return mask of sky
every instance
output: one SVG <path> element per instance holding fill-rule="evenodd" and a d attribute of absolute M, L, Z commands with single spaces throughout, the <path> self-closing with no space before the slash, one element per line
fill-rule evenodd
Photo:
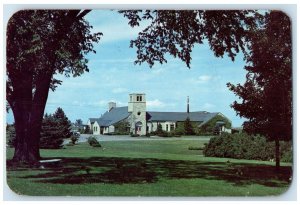
<path fill-rule="evenodd" d="M 63 81 L 62 85 L 58 86 L 55 92 L 50 91 L 46 107 L 46 113 L 54 113 L 57 108 L 61 107 L 72 122 L 80 118 L 85 124 L 89 118 L 100 117 L 108 108 L 108 102 L 113 101 L 117 103 L 117 106 L 127 106 L 130 93 L 146 93 L 146 105 L 148 111 L 167 111 L 186 112 L 186 106 L 187 96 L 189 96 L 190 102 L 190 111 L 197 111 L 220 112 L 231 120 L 233 127 L 240 127 L 245 119 L 241 119 L 230 106 L 235 100 L 239 101 L 238 97 L 233 94 L 225 84 L 229 82 L 235 84 L 245 82 L 246 71 L 244 69 L 245 64 L 242 54 L 238 55 L 234 62 L 226 55 L 222 58 L 217 58 L 209 48 L 208 44 L 196 45 L 192 52 L 191 69 L 187 68 L 186 64 L 179 59 L 169 56 L 167 57 L 168 62 L 162 65 L 157 63 L 151 69 L 146 63 L 141 65 L 133 65 L 136 58 L 136 48 L 129 48 L 130 40 L 135 39 L 144 26 L 136 28 L 131 28 L 128 24 L 128 20 L 116 11 L 106 10 L 94 10 L 86 16 L 86 20 L 93 26 L 93 32 L 102 32 L 103 36 L 98 44 L 93 44 L 97 54 L 91 53 L 86 56 L 89 60 L 88 66 L 90 71 L 85 73 L 79 77 L 74 78 L 72 77 L 68 78 L 61 76 L 55 76 Z M 14 120 L 11 111 L 7 116 L 7 122 L 11 124 Z"/>

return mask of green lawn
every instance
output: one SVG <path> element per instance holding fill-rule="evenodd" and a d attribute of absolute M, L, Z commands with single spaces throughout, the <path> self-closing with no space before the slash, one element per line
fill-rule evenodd
<path fill-rule="evenodd" d="M 65 196 L 69 195 L 80 196 L 263 196 L 278 195 L 285 192 L 289 187 L 292 170 L 290 164 L 284 164 L 279 174 L 275 172 L 274 163 L 250 160 L 239 160 L 220 158 L 205 158 L 199 150 L 189 150 L 188 147 L 203 146 L 204 141 L 175 139 L 170 140 L 128 141 L 101 142 L 103 148 L 93 148 L 85 143 L 74 146 L 68 146 L 64 149 L 56 150 L 41 150 L 42 157 L 48 159 L 59 158 L 63 159 L 59 165 L 46 165 L 42 168 L 27 169 L 23 168 L 15 168 L 10 161 L 14 149 L 7 149 L 7 181 L 12 190 L 19 194 L 30 195 L 35 195 Z"/>

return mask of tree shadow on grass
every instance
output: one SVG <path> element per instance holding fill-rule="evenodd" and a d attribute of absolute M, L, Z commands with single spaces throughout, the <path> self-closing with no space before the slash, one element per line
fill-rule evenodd
<path fill-rule="evenodd" d="M 94 157 L 90 158 L 62 158 L 60 164 L 47 164 L 42 168 L 36 168 L 37 171 L 44 170 L 41 172 L 21 177 L 34 180 L 38 182 L 46 183 L 67 184 L 102 183 L 120 184 L 127 183 L 152 183 L 157 181 L 162 178 L 169 179 L 190 179 L 194 178 L 218 180 L 222 180 L 240 186 L 251 184 L 258 184 L 271 187 L 282 187 L 289 184 L 292 172 L 291 167 L 282 167 L 279 173 L 276 171 L 274 166 L 267 165 L 218 162 L 204 162 L 176 160 L 171 160 L 144 158 L 139 159 L 125 158 L 119 158 Z M 8 170 L 16 170 L 10 165 L 8 160 Z"/>

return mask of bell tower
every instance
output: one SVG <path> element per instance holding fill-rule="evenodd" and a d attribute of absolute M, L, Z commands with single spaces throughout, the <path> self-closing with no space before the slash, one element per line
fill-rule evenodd
<path fill-rule="evenodd" d="M 128 110 L 131 114 L 129 121 L 130 123 L 130 132 L 132 132 L 134 134 L 142 135 L 146 135 L 146 129 L 147 125 L 146 118 L 146 101 L 145 94 L 143 93 L 133 93 L 129 95 Z"/>

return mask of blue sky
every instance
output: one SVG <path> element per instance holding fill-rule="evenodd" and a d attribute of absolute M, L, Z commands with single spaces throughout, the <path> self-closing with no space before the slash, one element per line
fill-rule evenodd
<path fill-rule="evenodd" d="M 128 93 L 141 92 L 146 94 L 147 106 L 147 111 L 186 111 L 186 97 L 190 96 L 190 111 L 198 111 L 221 112 L 231 120 L 234 127 L 241 126 L 244 120 L 237 116 L 236 113 L 230 106 L 233 101 L 238 99 L 226 86 L 227 81 L 235 84 L 244 82 L 246 72 L 243 68 L 245 64 L 240 54 L 233 63 L 229 57 L 216 58 L 207 44 L 198 45 L 193 49 L 192 56 L 191 69 L 188 69 L 184 63 L 178 59 L 171 57 L 168 58 L 168 63 L 163 65 L 157 64 L 151 68 L 146 64 L 140 66 L 133 63 L 136 57 L 136 48 L 129 48 L 130 39 L 134 39 L 141 28 L 132 28 L 127 24 L 128 22 L 123 16 L 115 11 L 103 10 L 94 10 L 87 15 L 86 19 L 94 26 L 93 31 L 98 32 L 103 32 L 104 36 L 95 47 L 97 54 L 88 54 L 90 72 L 86 73 L 79 77 L 73 78 L 58 77 L 63 80 L 62 86 L 57 87 L 55 92 L 50 91 L 46 109 L 46 113 L 53 113 L 57 107 L 62 107 L 69 119 L 73 122 L 77 119 L 82 119 L 84 123 L 91 117 L 98 117 L 107 110 L 109 101 L 113 101 L 117 102 L 117 106 L 127 106 L 128 98 Z M 10 123 L 14 120 L 10 112 L 7 117 L 7 121 Z"/>

